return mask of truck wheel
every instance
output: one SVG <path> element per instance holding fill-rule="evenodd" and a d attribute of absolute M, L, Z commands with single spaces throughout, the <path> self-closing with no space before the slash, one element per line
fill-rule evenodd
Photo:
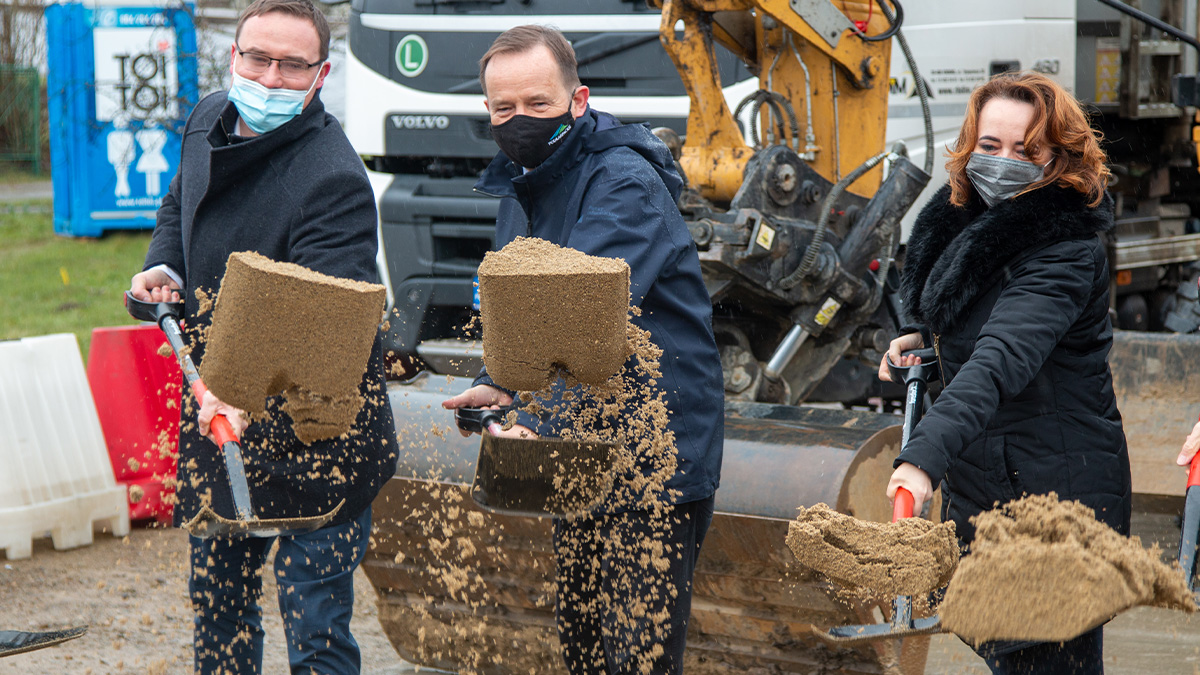
<path fill-rule="evenodd" d="M 1118 322 L 1118 328 L 1125 330 L 1145 331 L 1149 330 L 1149 307 L 1144 295 L 1136 293 L 1124 296 L 1119 299 L 1117 308 Z"/>

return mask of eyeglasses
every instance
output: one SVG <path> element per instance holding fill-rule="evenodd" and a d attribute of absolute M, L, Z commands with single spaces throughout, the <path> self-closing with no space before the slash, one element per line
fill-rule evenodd
<path fill-rule="evenodd" d="M 296 60 L 272 58 L 259 53 L 244 51 L 235 45 L 235 48 L 240 56 L 247 71 L 254 74 L 265 72 L 270 66 L 271 62 L 277 62 L 282 76 L 286 78 L 296 78 L 303 77 L 311 68 L 321 65 L 324 61 L 319 61 L 311 64 Z"/>

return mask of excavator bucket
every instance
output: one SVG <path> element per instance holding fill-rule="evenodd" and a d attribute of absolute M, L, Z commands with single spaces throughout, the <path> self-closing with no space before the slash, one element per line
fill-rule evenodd
<path fill-rule="evenodd" d="M 1135 506 L 1154 511 L 1179 513 L 1186 488 L 1186 476 L 1175 460 L 1200 411 L 1200 335 L 1117 331 L 1109 358 L 1117 400 L 1129 449 Z"/>
<path fill-rule="evenodd" d="M 887 523 L 892 510 L 883 493 L 900 443 L 900 418 L 872 413 L 729 401 L 726 410 L 725 459 L 715 516 L 698 562 L 685 670 L 700 673 L 735 672 L 922 673 L 930 644 L 927 636 L 828 644 L 815 634 L 838 625 L 879 623 L 892 608 L 846 600 L 824 579 L 798 565 L 784 541 L 795 508 L 823 502 L 856 517 Z M 377 531 L 363 567 L 379 594 L 379 617 L 393 645 L 406 660 L 434 668 L 485 673 L 547 672 L 546 664 L 560 663 L 553 613 L 554 557 L 549 520 L 482 511 L 469 496 L 479 440 L 454 434 L 452 417 L 439 403 L 465 388 L 465 382 L 426 376 L 389 390 L 400 439 L 400 466 L 374 503 Z M 1200 336 L 1117 332 L 1109 362 L 1129 444 L 1137 511 L 1178 514 L 1187 482 L 1173 461 L 1200 408 Z"/>
<path fill-rule="evenodd" d="M 784 541 L 796 508 L 822 502 L 860 518 L 888 523 L 892 510 L 884 492 L 900 442 L 899 417 L 871 413 L 728 401 L 722 485 L 717 495 L 716 513 L 698 561 L 685 671 L 695 673 L 739 672 L 836 673 L 923 672 L 930 638 L 916 637 L 843 647 L 823 643 L 813 629 L 874 622 L 891 608 L 841 599 L 829 582 L 799 565 Z M 379 617 L 393 645 L 405 660 L 434 668 L 485 673 L 559 672 L 546 664 L 560 664 L 554 614 L 554 557 L 549 520 L 482 511 L 469 496 L 479 440 L 455 434 L 451 413 L 440 408 L 439 402 L 465 388 L 465 382 L 438 376 L 389 388 L 401 446 L 399 468 L 374 503 L 376 533 L 363 567 L 379 594 Z"/>

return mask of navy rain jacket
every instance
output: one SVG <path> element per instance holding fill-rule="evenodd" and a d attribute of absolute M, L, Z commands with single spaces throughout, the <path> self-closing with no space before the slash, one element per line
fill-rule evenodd
<path fill-rule="evenodd" d="M 666 483 L 669 502 L 684 503 L 710 497 L 718 486 L 723 444 L 723 383 L 719 353 L 713 336 L 711 301 L 704 285 L 695 246 L 676 204 L 683 185 L 668 149 L 643 125 L 624 126 L 612 116 L 589 108 L 569 133 L 562 146 L 542 164 L 526 174 L 501 152 L 474 186 L 477 192 L 502 199 L 496 226 L 496 250 L 520 236 L 533 236 L 595 256 L 625 259 L 631 270 L 631 303 L 643 310 L 632 322 L 650 332 L 653 342 L 662 349 L 660 383 L 665 391 L 670 420 L 667 427 L 675 433 L 679 462 L 675 476 Z M 543 436 L 557 437 L 564 422 L 550 417 L 542 419 L 521 410 L 517 420 Z M 483 370 L 475 382 L 497 387 Z"/>

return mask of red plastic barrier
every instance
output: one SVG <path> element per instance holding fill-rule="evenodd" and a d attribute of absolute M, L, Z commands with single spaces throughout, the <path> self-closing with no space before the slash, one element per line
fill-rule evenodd
<path fill-rule="evenodd" d="M 156 519 L 165 522 L 171 518 L 174 501 L 174 482 L 178 454 L 179 406 L 181 371 L 169 349 L 164 357 L 158 352 L 167 341 L 157 325 L 147 325 L 98 328 L 93 330 L 87 368 L 88 377 L 117 481 L 126 485 L 130 493 L 130 520 Z"/>

